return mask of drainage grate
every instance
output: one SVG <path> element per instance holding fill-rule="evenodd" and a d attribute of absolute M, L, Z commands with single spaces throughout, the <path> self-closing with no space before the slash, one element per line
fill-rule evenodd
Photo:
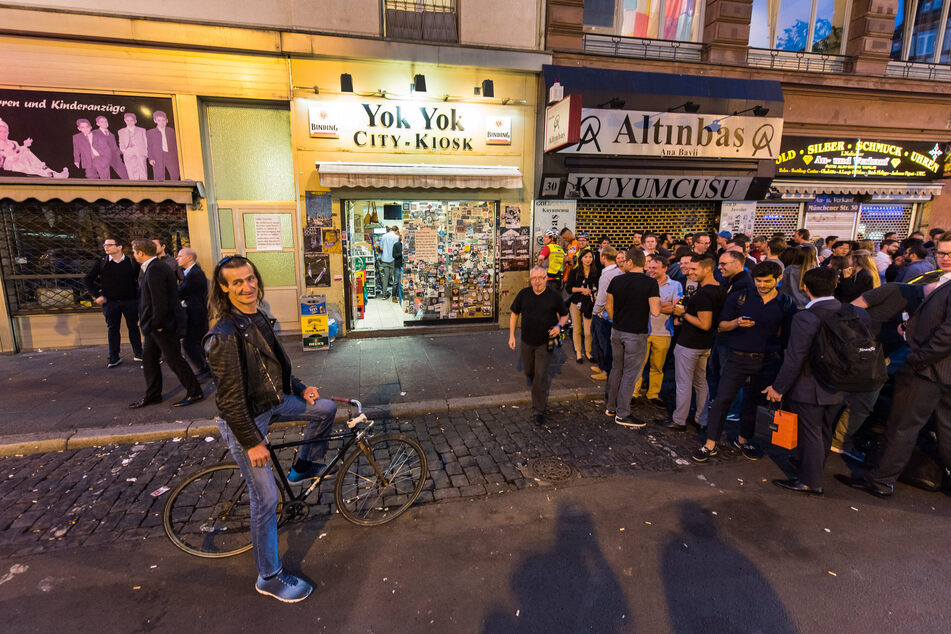
<path fill-rule="evenodd" d="M 573 478 L 576 473 L 575 469 L 571 465 L 556 458 L 550 457 L 545 457 L 531 460 L 528 466 L 536 480 L 554 483 L 565 482 Z"/>

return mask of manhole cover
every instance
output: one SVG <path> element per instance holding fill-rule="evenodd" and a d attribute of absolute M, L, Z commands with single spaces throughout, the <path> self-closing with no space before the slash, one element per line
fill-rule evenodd
<path fill-rule="evenodd" d="M 574 476 L 575 472 L 571 465 L 555 458 L 548 457 L 532 460 L 529 465 L 532 473 L 538 480 L 555 483 L 568 481 Z"/>

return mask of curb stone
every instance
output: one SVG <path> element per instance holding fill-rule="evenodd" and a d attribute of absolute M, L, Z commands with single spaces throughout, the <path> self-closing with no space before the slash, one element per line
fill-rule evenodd
<path fill-rule="evenodd" d="M 14 456 L 63 451 L 112 444 L 132 444 L 185 437 L 219 436 L 216 419 L 197 419 L 192 421 L 182 421 L 142 424 L 124 428 L 111 427 L 82 429 L 58 432 L 0 436 L 0 457 Z M 526 391 L 506 394 L 389 404 L 366 405 L 364 412 L 371 418 L 401 418 L 429 414 L 447 414 L 452 411 L 531 403 L 530 393 Z M 603 388 L 598 386 L 589 388 L 561 389 L 552 391 L 549 396 L 549 402 L 581 400 L 595 400 L 603 397 Z M 299 426 L 299 421 L 284 421 L 273 424 L 271 429 L 285 429 Z M 341 423 L 347 420 L 346 408 L 339 408 L 335 422 Z"/>

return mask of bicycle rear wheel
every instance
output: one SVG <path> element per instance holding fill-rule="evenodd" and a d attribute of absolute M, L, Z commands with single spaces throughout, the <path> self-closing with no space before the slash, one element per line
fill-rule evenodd
<path fill-rule="evenodd" d="M 421 492 L 427 476 L 427 461 L 423 448 L 416 440 L 401 434 L 388 434 L 370 438 L 359 445 L 344 461 L 340 468 L 335 485 L 335 500 L 341 515 L 354 524 L 366 526 L 379 525 L 391 521 L 407 510 L 415 501 Z"/>
<path fill-rule="evenodd" d="M 251 549 L 250 514 L 250 500 L 247 486 L 236 463 L 223 463 L 200 471 L 191 476 L 174 489 L 164 509 L 163 520 L 165 532 L 174 545 L 189 554 L 207 558 L 221 558 L 235 555 Z M 277 513 L 279 518 L 284 501 L 284 492 L 278 486 L 279 502 Z"/>

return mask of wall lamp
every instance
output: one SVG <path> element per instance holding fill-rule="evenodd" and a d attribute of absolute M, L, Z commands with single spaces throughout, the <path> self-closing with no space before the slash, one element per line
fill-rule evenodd
<path fill-rule="evenodd" d="M 692 101 L 688 101 L 684 103 L 674 107 L 668 108 L 667 112 L 673 112 L 679 109 L 683 108 L 684 112 L 689 113 L 696 113 L 700 110 L 700 105 Z"/>
<path fill-rule="evenodd" d="M 621 109 L 625 106 L 626 101 L 616 97 L 612 97 L 611 99 L 603 103 L 596 106 L 598 108 Z"/>
<path fill-rule="evenodd" d="M 765 117 L 768 113 L 770 109 L 757 104 L 756 106 L 739 111 L 735 111 L 730 115 L 717 119 L 704 127 L 704 130 L 711 132 L 716 132 L 720 130 L 721 126 L 721 122 L 732 117 L 744 114 L 752 111 L 755 117 Z"/>
<path fill-rule="evenodd" d="M 427 91 L 426 84 L 425 76 L 422 74 L 416 74 L 413 79 L 412 90 L 416 92 L 421 92 L 425 93 Z"/>
<path fill-rule="evenodd" d="M 354 93 L 352 76 L 348 73 L 340 74 L 340 87 L 341 93 Z"/>

